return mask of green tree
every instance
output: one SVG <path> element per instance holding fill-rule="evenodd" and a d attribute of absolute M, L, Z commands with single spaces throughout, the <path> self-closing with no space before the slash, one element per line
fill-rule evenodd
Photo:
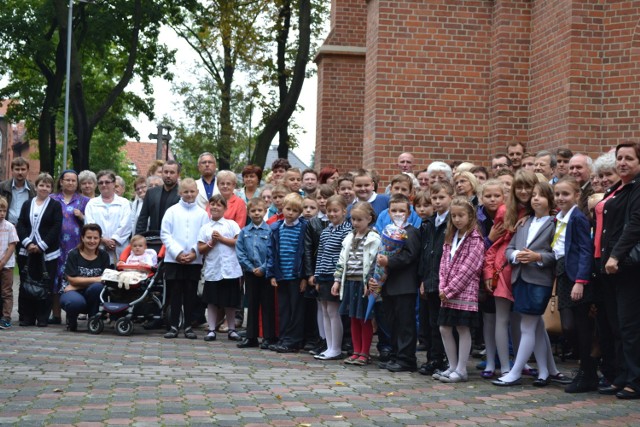
<path fill-rule="evenodd" d="M 142 84 L 145 95 L 152 94 L 151 81 L 152 76 L 171 77 L 166 68 L 173 58 L 173 53 L 158 42 L 159 25 L 169 11 L 167 3 L 171 0 L 111 0 L 89 5 L 82 3 L 75 5 L 72 23 L 73 33 L 71 44 L 70 101 L 73 134 L 75 138 L 71 145 L 74 166 L 78 169 L 88 169 L 92 136 L 101 122 L 109 117 L 109 111 L 122 112 L 128 108 L 135 114 L 144 113 L 152 120 L 152 99 L 139 97 L 125 90 L 135 76 Z M 53 171 L 59 135 L 66 64 L 68 0 L 6 0 L 0 11 L 0 35 L 5 49 L 0 71 L 9 75 L 10 83 L 0 90 L 0 96 L 20 99 L 12 114 L 21 114 L 37 132 L 42 170 Z M 136 134 L 126 116 L 112 115 L 109 124 L 132 135 Z"/>
<path fill-rule="evenodd" d="M 258 54 L 258 50 L 263 45 L 259 28 L 258 21 L 269 5 L 269 0 L 192 0 L 179 8 L 169 23 L 177 34 L 189 44 L 198 55 L 203 69 L 209 75 L 212 90 L 209 96 L 218 96 L 220 100 L 216 122 L 219 129 L 215 146 L 210 150 L 217 155 L 219 169 L 229 169 L 231 164 L 231 154 L 236 143 L 234 134 L 232 104 L 234 77 L 238 67 L 249 61 Z"/>

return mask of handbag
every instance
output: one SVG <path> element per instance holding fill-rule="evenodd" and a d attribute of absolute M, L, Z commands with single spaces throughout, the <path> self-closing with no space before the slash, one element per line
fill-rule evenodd
<path fill-rule="evenodd" d="M 28 262 L 23 269 L 23 275 L 24 279 L 21 285 L 23 291 L 26 297 L 33 300 L 43 301 L 49 298 L 51 291 L 51 282 L 44 260 L 44 255 L 41 259 L 42 277 L 38 280 L 33 278 L 29 273 Z"/>
<path fill-rule="evenodd" d="M 494 290 L 498 287 L 500 275 L 501 275 L 504 269 L 507 265 L 508 261 L 505 260 L 504 264 L 498 269 L 493 272 L 491 280 L 491 286 L 492 290 Z"/>
<path fill-rule="evenodd" d="M 546 329 L 549 334 L 553 334 L 557 335 L 562 333 L 562 329 L 559 309 L 558 308 L 558 298 L 556 290 L 556 283 L 554 280 L 554 283 L 551 296 L 546 309 L 543 315 L 543 319 Z"/>

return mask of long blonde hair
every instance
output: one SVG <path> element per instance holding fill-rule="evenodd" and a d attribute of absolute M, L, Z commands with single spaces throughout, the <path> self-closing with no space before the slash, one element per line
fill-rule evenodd
<path fill-rule="evenodd" d="M 476 210 L 472 203 L 465 197 L 461 196 L 456 196 L 452 201 L 449 210 L 448 221 L 445 236 L 445 243 L 451 244 L 454 236 L 457 230 L 452 221 L 451 216 L 451 209 L 454 207 L 461 207 L 465 209 L 469 217 L 469 222 L 468 227 L 464 230 L 459 231 L 466 233 L 478 228 Z"/>

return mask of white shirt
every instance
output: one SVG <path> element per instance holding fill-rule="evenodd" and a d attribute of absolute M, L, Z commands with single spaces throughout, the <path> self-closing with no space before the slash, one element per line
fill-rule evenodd
<path fill-rule="evenodd" d="M 449 211 L 446 211 L 443 215 L 437 214 L 435 221 L 436 228 L 437 227 L 438 227 L 445 221 L 446 221 Z"/>
<path fill-rule="evenodd" d="M 563 229 L 560 233 L 552 249 L 554 253 L 556 260 L 561 258 L 565 256 L 565 244 L 567 228 L 568 223 L 572 212 L 576 209 L 577 205 L 575 205 L 563 216 L 562 212 L 558 213 L 556 217 L 557 220 L 556 225 L 556 233 L 560 228 L 562 223 L 564 223 Z"/>
<path fill-rule="evenodd" d="M 190 264 L 202 264 L 202 258 L 197 249 L 198 233 L 202 226 L 209 221 L 206 211 L 195 203 L 187 203 L 180 199 L 178 203 L 168 208 L 163 218 L 161 226 L 161 239 L 166 249 L 165 262 L 177 263 L 176 258 L 181 253 L 188 253 L 194 250 L 196 254 L 196 258 Z"/>
<path fill-rule="evenodd" d="M 533 217 L 532 221 L 529 228 L 526 241 L 526 247 L 528 247 L 538 233 L 540 229 L 550 218 L 550 216 L 545 216 L 540 218 Z M 516 250 L 512 252 L 512 263 L 516 264 L 519 263 L 516 259 L 517 255 L 519 254 L 520 250 Z M 542 265 L 541 261 L 536 263 L 539 265 Z"/>
<path fill-rule="evenodd" d="M 133 265 L 144 264 L 151 266 L 155 266 L 157 263 L 157 255 L 154 249 L 146 249 L 142 255 L 135 255 L 132 251 L 127 259 L 125 264 L 129 265 Z"/>
<path fill-rule="evenodd" d="M 204 277 L 206 281 L 216 281 L 241 277 L 243 275 L 242 270 L 236 255 L 235 246 L 231 246 L 218 242 L 213 247 L 206 255 L 204 261 Z M 218 231 L 224 238 L 233 238 L 237 237 L 241 230 L 235 221 L 222 218 L 217 221 L 212 220 L 200 228 L 197 241 L 205 243 L 210 242 L 213 231 Z"/>
<path fill-rule="evenodd" d="M 131 232 L 131 207 L 130 202 L 126 199 L 114 194 L 114 198 L 112 202 L 108 204 L 104 202 L 101 196 L 96 197 L 88 201 L 85 211 L 85 224 L 98 224 L 102 229 L 102 236 L 116 241 L 116 248 L 115 253 L 117 258 L 128 243 Z"/>

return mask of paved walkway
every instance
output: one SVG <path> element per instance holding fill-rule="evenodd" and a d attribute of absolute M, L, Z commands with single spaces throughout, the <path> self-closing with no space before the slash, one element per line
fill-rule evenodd
<path fill-rule="evenodd" d="M 349 367 L 340 362 L 319 362 L 307 354 L 279 354 L 257 349 L 239 349 L 221 333 L 217 342 L 205 343 L 200 329 L 198 341 L 183 339 L 164 340 L 158 331 L 144 331 L 138 324 L 132 337 L 118 337 L 110 327 L 96 337 L 85 332 L 69 333 L 60 326 L 41 328 L 16 326 L 0 333 L 0 424 L 25 426 L 46 425 L 132 425 L 137 426 L 174 425 L 375 426 L 408 425 L 640 425 L 639 401 L 624 401 L 596 394 L 570 395 L 554 384 L 541 390 L 532 387 L 528 378 L 522 386 L 504 389 L 493 386 L 471 367 L 469 383 L 446 385 L 415 373 L 392 374 L 375 366 Z M 575 365 L 561 365 L 566 373 Z"/>

